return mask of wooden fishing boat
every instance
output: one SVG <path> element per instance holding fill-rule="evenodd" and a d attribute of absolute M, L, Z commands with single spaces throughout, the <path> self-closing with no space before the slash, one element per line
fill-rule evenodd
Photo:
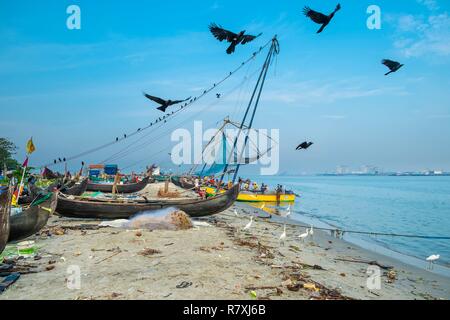
<path fill-rule="evenodd" d="M 228 191 L 206 199 L 165 199 L 124 201 L 118 200 L 83 199 L 79 197 L 68 197 L 62 194 L 58 195 L 58 214 L 69 217 L 84 218 L 111 219 L 128 218 L 140 212 L 156 210 L 171 207 L 175 207 L 185 212 L 192 217 L 199 217 L 212 215 L 223 211 L 230 207 L 235 202 L 239 192 L 239 184 L 237 184 Z"/>
<path fill-rule="evenodd" d="M 9 236 L 10 226 L 10 216 L 11 194 L 11 189 L 7 187 L 0 187 L 0 254 L 4 250 Z"/>
<path fill-rule="evenodd" d="M 77 184 L 75 184 L 71 187 L 67 187 L 63 188 L 60 189 L 61 192 L 67 195 L 71 195 L 78 196 L 82 194 L 86 191 L 88 184 L 88 180 L 87 178 Z"/>
<path fill-rule="evenodd" d="M 146 177 L 141 181 L 136 183 L 122 184 L 118 184 L 116 185 L 118 194 L 119 193 L 132 193 L 137 192 L 143 189 L 149 183 L 150 177 Z M 104 184 L 100 183 L 96 183 L 88 182 L 86 191 L 97 191 L 107 193 L 112 193 L 113 185 L 113 183 L 108 183 Z"/>
<path fill-rule="evenodd" d="M 51 214 L 55 211 L 57 204 L 57 192 L 55 193 L 50 193 L 37 200 L 33 203 L 21 213 L 15 214 L 10 217 L 10 232 L 8 242 L 20 240 L 35 234 L 45 226 Z"/>
<path fill-rule="evenodd" d="M 191 190 L 195 188 L 195 185 L 193 181 L 192 182 L 192 178 L 190 179 L 184 176 L 176 177 L 178 176 L 172 176 L 171 178 L 171 182 L 177 186 L 182 188 L 185 189 L 191 189 Z"/>

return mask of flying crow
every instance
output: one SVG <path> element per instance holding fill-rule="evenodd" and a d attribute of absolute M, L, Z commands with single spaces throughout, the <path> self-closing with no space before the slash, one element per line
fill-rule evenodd
<path fill-rule="evenodd" d="M 143 93 L 145 97 L 161 105 L 157 108 L 157 109 L 163 112 L 170 106 L 173 105 L 189 100 L 191 97 L 188 98 L 184 100 L 174 100 L 176 101 L 168 100 L 164 100 L 160 98 Z"/>
<path fill-rule="evenodd" d="M 308 7 L 305 7 L 302 12 L 314 22 L 322 25 L 320 29 L 316 33 L 321 33 L 324 29 L 330 22 L 334 16 L 337 11 L 341 9 L 341 8 L 340 4 L 338 4 L 333 12 L 327 16 L 319 12 L 313 10 Z"/>
<path fill-rule="evenodd" d="M 313 142 L 309 142 L 305 141 L 306 142 L 303 142 L 296 147 L 296 150 L 307 149 L 313 144 Z"/>
<path fill-rule="evenodd" d="M 385 74 L 385 76 L 389 75 L 389 74 L 397 71 L 405 64 L 401 64 L 398 62 L 386 59 L 384 59 L 383 61 L 382 59 L 382 64 L 383 64 L 388 67 L 390 71 Z"/>
<path fill-rule="evenodd" d="M 259 37 L 262 33 L 258 34 L 257 36 L 249 35 L 245 35 L 245 30 L 241 31 L 237 34 L 230 31 L 226 30 L 214 23 L 210 23 L 209 29 L 215 38 L 221 41 L 225 40 L 232 44 L 226 49 L 227 54 L 231 54 L 235 51 L 235 47 L 239 44 L 243 45 L 254 40 L 255 38 Z"/>

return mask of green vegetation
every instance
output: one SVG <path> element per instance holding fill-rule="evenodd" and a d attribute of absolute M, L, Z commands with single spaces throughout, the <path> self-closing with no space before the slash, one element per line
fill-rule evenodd
<path fill-rule="evenodd" d="M 6 138 L 0 138 L 0 167 L 2 171 L 4 167 L 6 164 L 6 166 L 8 170 L 15 169 L 20 165 L 12 156 L 16 153 L 17 147 L 14 143 L 10 141 Z"/>

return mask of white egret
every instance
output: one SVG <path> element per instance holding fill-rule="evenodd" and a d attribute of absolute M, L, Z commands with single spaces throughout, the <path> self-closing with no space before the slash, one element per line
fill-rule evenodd
<path fill-rule="evenodd" d="M 288 218 L 291 213 L 290 208 L 290 204 L 289 206 L 284 213 L 281 213 L 281 216 L 287 218 Z"/>
<path fill-rule="evenodd" d="M 309 230 L 306 228 L 306 232 L 299 235 L 298 237 L 303 241 L 307 238 L 309 234 Z"/>
<path fill-rule="evenodd" d="M 251 215 L 250 220 L 245 226 L 243 229 L 243 231 L 249 230 L 252 224 L 253 220 L 253 215 L 252 217 Z"/>
<path fill-rule="evenodd" d="M 279 238 L 280 244 L 281 246 L 281 243 L 284 247 L 284 242 L 286 238 L 286 224 L 284 224 L 283 232 L 280 236 Z"/>
<path fill-rule="evenodd" d="M 313 239 L 314 232 L 312 224 L 311 226 L 310 224 L 309 234 L 309 236 L 310 234 Z"/>
<path fill-rule="evenodd" d="M 433 266 L 436 260 L 437 261 L 440 257 L 440 255 L 437 255 L 433 254 L 426 258 L 426 261 L 430 262 L 429 263 L 429 269 L 433 269 Z"/>

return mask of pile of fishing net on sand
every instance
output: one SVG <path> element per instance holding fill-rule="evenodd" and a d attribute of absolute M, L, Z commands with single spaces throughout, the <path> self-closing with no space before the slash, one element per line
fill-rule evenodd
<path fill-rule="evenodd" d="M 128 220 L 126 219 L 121 219 L 110 221 L 105 221 L 100 223 L 99 226 L 129 229 L 165 230 L 184 230 L 192 228 L 193 226 L 191 219 L 185 212 L 174 208 L 168 208 L 152 211 L 146 211 L 139 213 Z"/>

